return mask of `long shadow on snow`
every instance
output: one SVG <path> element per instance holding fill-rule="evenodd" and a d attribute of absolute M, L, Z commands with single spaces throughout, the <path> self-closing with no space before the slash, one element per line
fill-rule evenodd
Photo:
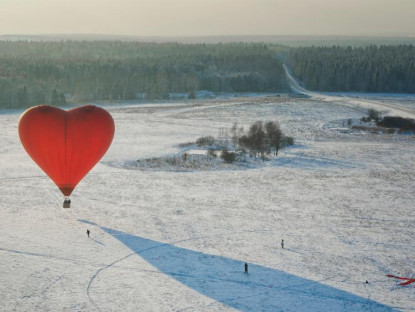
<path fill-rule="evenodd" d="M 117 239 L 137 254 L 162 272 L 194 290 L 219 302 L 242 311 L 367 311 L 397 311 L 389 307 L 368 299 L 309 280 L 277 270 L 249 263 L 249 274 L 243 274 L 244 262 L 219 256 L 211 255 L 151 240 L 108 228 L 102 227 L 100 228 Z M 84 223 L 97 225 L 85 220 L 78 220 Z"/>

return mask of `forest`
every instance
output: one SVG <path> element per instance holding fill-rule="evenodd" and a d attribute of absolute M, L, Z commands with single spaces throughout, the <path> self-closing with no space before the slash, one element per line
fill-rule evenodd
<path fill-rule="evenodd" d="M 294 76 L 303 83 L 304 87 L 311 90 L 336 92 L 340 91 L 371 92 L 415 93 L 415 46 L 411 45 L 383 46 L 377 46 L 373 45 L 366 47 L 341 47 L 337 46 L 329 47 L 306 47 L 290 49 L 287 58 L 287 62 Z"/>
<path fill-rule="evenodd" d="M 105 101 L 117 101 L 162 100 L 180 97 L 195 98 L 196 91 L 201 90 L 216 92 L 288 92 L 289 89 L 282 65 L 283 61 L 287 63 L 293 74 L 307 89 L 321 91 L 385 92 L 406 93 L 415 93 L 415 47 L 411 45 L 351 47 L 305 47 L 291 48 L 279 45 L 260 43 L 225 43 L 205 44 L 163 43 L 116 41 L 13 41 L 2 40 L 0 44 L 0 108 L 22 108 L 40 104 L 63 105 L 70 103 L 81 103 Z"/>
<path fill-rule="evenodd" d="M 288 87 L 281 62 L 275 57 L 275 52 L 263 44 L 243 43 L 209 44 L 149 43 L 139 42 L 105 41 L 62 41 L 58 42 L 12 41 L 0 41 L 0 108 L 26 107 L 39 104 L 64 105 L 68 103 L 78 103 L 100 101 L 123 101 L 168 99 L 177 94 L 184 94 L 191 99 L 197 90 L 207 90 L 215 92 L 266 92 L 287 91 Z"/>

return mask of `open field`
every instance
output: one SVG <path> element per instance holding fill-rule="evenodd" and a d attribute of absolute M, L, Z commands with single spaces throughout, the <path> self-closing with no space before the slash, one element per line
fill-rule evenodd
<path fill-rule="evenodd" d="M 55 186 L 24 152 L 17 134 L 18 114 L 7 113 L 0 115 L 0 303 L 4 311 L 391 311 L 415 311 L 414 285 L 401 286 L 386 274 L 414 277 L 415 228 L 414 195 L 415 135 L 372 134 L 363 132 L 345 133 L 324 126 L 331 122 L 364 116 L 370 99 L 312 94 L 308 99 L 297 99 L 271 96 L 198 101 L 184 103 L 128 105 L 108 109 L 116 122 L 116 133 L 112 146 L 102 160 L 78 186 L 71 197 L 73 206 L 69 211 L 61 208 L 63 197 Z M 295 138 L 295 145 L 281 151 L 277 160 L 266 166 L 252 169 L 179 172 L 123 169 L 123 162 L 178 153 L 177 145 L 208 135 L 217 136 L 220 128 L 230 128 L 235 121 L 246 127 L 256 120 L 277 120 L 286 134 Z M 393 112 L 414 115 L 415 97 L 396 98 L 392 100 L 376 97 L 376 104 L 394 105 Z M 249 264 L 249 275 L 242 273 L 245 261 Z M 86 236 L 86 228 L 91 229 L 91 239 Z M 285 240 L 285 249 L 280 248 L 281 238 Z"/>

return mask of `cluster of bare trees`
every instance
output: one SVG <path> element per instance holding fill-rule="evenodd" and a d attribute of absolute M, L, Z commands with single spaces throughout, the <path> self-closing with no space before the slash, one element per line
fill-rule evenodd
<path fill-rule="evenodd" d="M 293 138 L 285 136 L 281 130 L 278 122 L 274 121 L 268 121 L 264 123 L 263 121 L 255 121 L 250 127 L 247 133 L 235 123 L 231 129 L 232 138 L 232 142 L 235 148 L 235 149 L 248 150 L 251 156 L 256 157 L 259 155 L 264 159 L 266 154 L 270 154 L 273 153 L 276 157 L 280 148 L 288 145 L 292 145 L 294 142 Z"/>
<path fill-rule="evenodd" d="M 274 121 L 269 121 L 265 122 L 260 120 L 253 123 L 247 131 L 236 122 L 233 125 L 230 130 L 223 128 L 220 129 L 219 136 L 216 140 L 213 136 L 200 137 L 195 143 L 199 146 L 209 147 L 207 155 L 211 157 L 217 157 L 216 150 L 221 149 L 220 157 L 227 163 L 232 163 L 242 155 L 245 155 L 248 151 L 251 158 L 260 156 L 264 160 L 266 159 L 266 155 L 274 154 L 276 157 L 281 148 L 294 144 L 294 138 L 284 135 L 278 122 Z"/>

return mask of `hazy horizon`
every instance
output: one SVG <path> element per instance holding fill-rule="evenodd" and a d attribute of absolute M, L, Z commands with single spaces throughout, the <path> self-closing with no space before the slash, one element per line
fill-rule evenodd
<path fill-rule="evenodd" d="M 174 1 L 168 0 L 141 1 L 127 0 L 108 0 L 104 2 L 96 0 L 74 0 L 69 3 L 62 0 L 2 0 L 0 15 L 0 35 L 64 35 L 75 34 L 172 37 L 201 36 L 390 36 L 407 36 L 411 37 L 415 35 L 415 0 L 399 0 L 392 2 L 388 0 L 351 0 L 347 2 L 336 0 L 302 0 L 292 3 L 288 0 L 178 0 Z"/>

